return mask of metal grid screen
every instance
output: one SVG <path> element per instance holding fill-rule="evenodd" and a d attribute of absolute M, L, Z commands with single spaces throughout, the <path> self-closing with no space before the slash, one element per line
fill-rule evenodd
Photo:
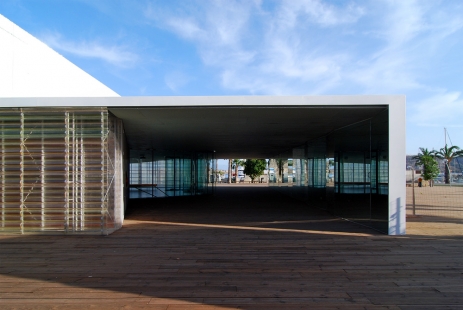
<path fill-rule="evenodd" d="M 24 233 L 33 232 L 97 233 L 106 234 L 119 227 L 122 221 L 123 195 L 123 175 L 122 151 L 124 144 L 122 122 L 108 113 L 105 108 L 75 108 L 71 109 L 53 108 L 24 108 L 20 109 L 0 109 L 1 153 L 0 187 L 1 191 L 1 219 L 0 232 Z"/>

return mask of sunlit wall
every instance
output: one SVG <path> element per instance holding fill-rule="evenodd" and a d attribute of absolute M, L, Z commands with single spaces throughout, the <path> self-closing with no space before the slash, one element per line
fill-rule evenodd
<path fill-rule="evenodd" d="M 0 232 L 16 233 L 49 232 L 107 234 L 121 227 L 124 214 L 124 183 L 125 139 L 122 121 L 113 116 L 104 108 L 1 108 L 0 113 L 0 168 L 0 192 L 1 198 Z"/>

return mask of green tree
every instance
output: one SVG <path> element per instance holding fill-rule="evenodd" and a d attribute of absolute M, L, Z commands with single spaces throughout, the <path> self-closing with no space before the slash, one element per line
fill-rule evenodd
<path fill-rule="evenodd" d="M 259 177 L 259 176 L 263 174 L 264 170 L 266 169 L 267 163 L 265 159 L 247 159 L 244 163 L 244 173 L 250 177 L 252 181 L 252 183 L 254 183 L 254 179 Z"/>
<path fill-rule="evenodd" d="M 420 160 L 420 161 L 423 166 L 423 172 L 422 176 L 424 180 L 429 181 L 430 186 L 432 186 L 432 180 L 438 176 L 439 172 L 439 165 L 437 161 L 434 156 L 430 155 L 423 155 Z"/>
<path fill-rule="evenodd" d="M 244 165 L 244 161 L 241 159 L 233 159 L 232 162 L 232 166 L 234 170 L 235 168 L 235 182 L 238 183 L 238 171 L 239 167 Z"/>
<path fill-rule="evenodd" d="M 430 151 L 426 148 L 423 148 L 421 147 L 419 148 L 421 152 L 417 155 L 411 158 L 416 160 L 415 165 L 418 166 L 423 166 L 423 174 L 426 174 L 426 168 L 427 168 L 424 164 L 423 158 L 431 157 L 435 158 L 434 151 Z"/>
<path fill-rule="evenodd" d="M 457 146 L 452 146 L 449 148 L 446 143 L 445 148 L 442 148 L 438 151 L 433 151 L 433 155 L 438 158 L 444 160 L 445 168 L 444 172 L 445 180 L 445 184 L 450 184 L 450 164 L 452 160 L 458 157 L 463 156 L 463 151 Z"/>

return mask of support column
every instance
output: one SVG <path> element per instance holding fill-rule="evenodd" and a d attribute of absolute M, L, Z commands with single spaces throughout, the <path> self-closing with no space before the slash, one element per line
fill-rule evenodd
<path fill-rule="evenodd" d="M 105 227 L 105 207 L 106 193 L 105 189 L 107 181 L 106 174 L 107 172 L 105 168 L 106 160 L 106 156 L 105 139 L 106 135 L 104 114 L 105 113 L 101 112 L 101 120 L 100 118 L 101 126 L 101 146 L 100 144 L 101 152 L 101 193 L 100 191 L 101 197 L 101 211 L 100 209 L 101 215 L 100 222 L 101 234 L 106 234 Z"/>
<path fill-rule="evenodd" d="M 74 114 L 70 121 L 71 127 L 71 155 L 72 153 L 71 162 L 71 166 L 72 172 L 71 176 L 72 186 L 72 208 L 71 212 L 72 216 L 71 221 L 72 219 L 72 232 L 75 232 L 77 228 L 77 218 L 76 214 L 77 210 L 77 201 L 78 193 L 77 195 L 78 186 L 77 182 L 78 172 L 77 160 L 78 152 L 76 142 L 76 130 L 75 117 Z"/>
<path fill-rule="evenodd" d="M 42 119 L 41 134 L 41 158 L 40 175 L 41 183 L 40 181 L 41 187 L 41 230 L 44 230 L 46 226 L 45 201 L 45 197 L 46 193 L 45 192 L 46 188 L 45 183 L 46 182 L 45 177 L 45 150 L 44 127 L 44 123 Z"/>
<path fill-rule="evenodd" d="M 404 166 L 403 161 L 406 155 L 405 131 L 406 125 L 405 97 L 389 104 L 389 124 L 394 124 L 393 126 L 389 125 L 388 169 L 389 173 L 388 178 L 389 220 L 389 235 L 401 235 L 406 233 L 406 200 L 405 173 L 403 172 Z"/>
<path fill-rule="evenodd" d="M 83 131 L 84 129 L 81 120 L 80 132 L 80 136 L 81 134 L 79 145 L 80 143 L 80 194 L 79 221 L 80 223 L 79 227 L 80 231 L 83 231 L 85 227 L 85 211 L 86 201 L 85 197 L 86 187 L 85 177 L 86 169 L 85 155 L 85 151 L 84 147 L 85 147 L 83 136 Z"/>
<path fill-rule="evenodd" d="M 176 167 L 176 159 L 175 157 L 172 159 L 173 163 L 173 195 L 176 196 L 176 175 L 177 177 L 176 172 L 177 174 Z"/>
<path fill-rule="evenodd" d="M 1 133 L 1 184 L 2 182 L 1 189 L 2 212 L 1 221 L 1 228 L 4 229 L 5 227 L 6 217 L 5 219 L 6 215 L 5 209 L 6 211 L 5 198 L 5 189 L 6 191 L 5 184 L 6 186 L 5 179 L 6 178 L 5 171 L 5 141 L 4 126 L 4 122 L 2 119 L 2 126 L 0 131 Z"/>
<path fill-rule="evenodd" d="M 24 127 L 24 114 L 22 110 L 21 109 L 20 128 L 20 220 L 19 218 L 20 224 L 20 231 L 22 235 L 24 232 L 24 216 L 25 200 L 24 185 L 25 187 L 24 181 L 25 183 L 24 176 L 24 157 L 25 147 L 24 142 L 25 144 Z"/>
<path fill-rule="evenodd" d="M 69 207 L 70 197 L 69 193 L 70 183 L 70 129 L 69 112 L 65 112 L 65 190 L 64 219 L 64 230 L 67 234 L 69 231 Z"/>
<path fill-rule="evenodd" d="M 154 182 L 155 184 L 154 177 L 154 151 L 155 150 L 151 149 L 151 191 L 152 197 L 155 197 L 155 191 Z"/>
<path fill-rule="evenodd" d="M 218 183 L 217 179 L 218 181 L 218 177 L 216 176 L 220 175 L 218 173 L 218 161 L 219 160 L 215 159 L 215 172 L 214 183 L 216 184 Z"/>
<path fill-rule="evenodd" d="M 143 175 L 142 170 L 143 172 L 142 158 L 138 158 L 138 185 L 140 186 L 142 183 L 142 173 Z"/>

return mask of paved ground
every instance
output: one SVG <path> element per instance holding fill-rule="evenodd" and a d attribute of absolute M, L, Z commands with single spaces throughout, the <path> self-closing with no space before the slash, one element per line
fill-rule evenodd
<path fill-rule="evenodd" d="M 407 230 L 408 234 L 415 234 L 433 236 L 444 236 L 448 235 L 457 236 L 463 236 L 463 186 L 439 186 L 427 187 L 415 187 L 415 218 L 413 215 L 413 191 L 411 187 L 407 187 Z"/>
<path fill-rule="evenodd" d="M 415 213 L 418 215 L 433 217 L 437 222 L 440 218 L 444 222 L 448 222 L 453 220 L 453 222 L 463 222 L 463 186 L 445 186 L 439 185 L 441 186 L 428 187 L 430 186 L 422 187 L 414 187 L 415 195 Z M 413 187 L 407 187 L 407 214 L 412 214 L 413 198 Z"/>
<path fill-rule="evenodd" d="M 217 187 L 217 196 L 210 197 L 133 201 L 124 227 L 110 236 L 0 236 L 0 309 L 170 309 L 372 309 L 463 309 L 463 235 L 455 233 L 461 230 L 461 224 L 444 232 L 421 218 L 414 218 L 408 224 L 408 235 L 398 237 L 382 235 L 361 226 L 334 218 L 317 209 L 313 209 L 264 187 Z"/>

